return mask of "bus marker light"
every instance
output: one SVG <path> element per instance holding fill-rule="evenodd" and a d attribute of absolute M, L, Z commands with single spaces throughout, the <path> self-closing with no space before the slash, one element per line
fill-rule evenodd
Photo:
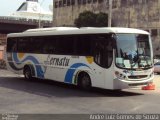
<path fill-rule="evenodd" d="M 119 72 L 117 71 L 115 71 L 115 75 L 118 76 L 119 76 Z"/>
<path fill-rule="evenodd" d="M 142 90 L 155 90 L 155 85 L 156 84 L 151 83 L 147 84 L 147 85 L 142 87 Z"/>

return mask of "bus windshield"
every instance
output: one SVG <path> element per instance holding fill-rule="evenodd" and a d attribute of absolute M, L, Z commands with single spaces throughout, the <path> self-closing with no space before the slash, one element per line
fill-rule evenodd
<path fill-rule="evenodd" d="M 117 36 L 116 42 L 117 42 L 116 59 L 116 65 L 121 68 L 135 69 L 139 69 L 146 68 L 144 69 L 150 68 L 152 67 L 151 50 L 149 42 L 149 36 L 144 34 L 116 34 Z"/>

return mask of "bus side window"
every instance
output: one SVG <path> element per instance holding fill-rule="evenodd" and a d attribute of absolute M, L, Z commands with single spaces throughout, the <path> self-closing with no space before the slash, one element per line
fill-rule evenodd
<path fill-rule="evenodd" d="M 96 40 L 95 43 L 95 62 L 99 65 L 104 67 L 105 62 L 104 64 L 105 59 L 104 61 L 105 58 L 104 53 L 105 52 L 104 49 L 104 41 L 99 39 L 100 40 Z"/>
<path fill-rule="evenodd" d="M 76 47 L 76 54 L 80 55 L 91 56 L 92 56 L 91 40 L 91 36 L 87 35 L 79 35 L 77 36 Z"/>
<path fill-rule="evenodd" d="M 17 52 L 17 42 L 15 38 L 8 38 L 7 43 L 8 44 L 7 47 L 7 52 Z"/>
<path fill-rule="evenodd" d="M 110 40 L 107 36 L 101 35 L 103 36 L 99 36 L 95 38 L 97 40 L 94 40 L 95 44 L 94 49 L 94 59 L 97 64 L 105 68 L 111 67 L 110 66 L 112 62 L 113 56 L 113 49 L 112 44 Z"/>
<path fill-rule="evenodd" d="M 18 41 L 17 44 L 18 45 L 17 49 L 19 53 L 25 53 L 23 52 L 30 53 L 31 53 L 32 49 L 31 51 L 31 45 L 30 38 L 28 37 L 20 37 L 16 40 Z"/>
<path fill-rule="evenodd" d="M 45 54 L 54 54 L 56 51 L 56 43 L 57 37 L 55 36 L 48 36 L 46 37 L 41 37 L 41 41 L 43 41 L 41 43 L 43 47 L 40 49 L 42 49 L 42 53 Z"/>

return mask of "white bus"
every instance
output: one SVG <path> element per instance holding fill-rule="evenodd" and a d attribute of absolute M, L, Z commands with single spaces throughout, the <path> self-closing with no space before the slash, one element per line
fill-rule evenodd
<path fill-rule="evenodd" d="M 20 74 L 24 74 L 26 79 L 39 78 L 43 80 L 47 79 L 77 85 L 85 89 L 91 88 L 91 86 L 100 88 L 109 89 L 121 89 L 128 88 L 131 86 L 143 85 L 153 81 L 154 76 L 153 71 L 153 55 L 151 39 L 150 35 L 148 32 L 141 30 L 129 28 L 86 28 L 58 27 L 49 28 L 35 29 L 28 30 L 21 33 L 16 33 L 8 34 L 7 39 L 7 57 L 6 61 L 8 69 L 16 73 Z"/>

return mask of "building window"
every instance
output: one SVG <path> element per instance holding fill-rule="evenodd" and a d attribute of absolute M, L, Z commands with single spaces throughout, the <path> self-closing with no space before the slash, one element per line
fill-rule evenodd
<path fill-rule="evenodd" d="M 58 8 L 58 1 L 56 1 L 55 4 L 55 8 Z"/>
<path fill-rule="evenodd" d="M 78 0 L 78 5 L 81 5 L 81 0 Z"/>
<path fill-rule="evenodd" d="M 113 0 L 113 2 L 112 7 L 115 8 L 117 7 L 117 0 Z"/>
<path fill-rule="evenodd" d="M 71 3 L 70 0 L 67 0 L 67 6 L 70 6 Z"/>
<path fill-rule="evenodd" d="M 134 0 L 133 2 L 132 0 L 132 4 L 139 4 L 139 1 L 138 0 Z"/>
<path fill-rule="evenodd" d="M 89 5 L 92 1 L 93 0 L 88 0 L 87 2 Z"/>
<path fill-rule="evenodd" d="M 98 3 L 103 3 L 103 0 L 98 0 Z"/>
<path fill-rule="evenodd" d="M 75 0 L 71 0 L 71 5 L 75 5 Z"/>
<path fill-rule="evenodd" d="M 82 0 L 82 3 L 85 4 L 86 4 L 86 0 Z"/>
<path fill-rule="evenodd" d="M 121 0 L 121 4 L 122 6 L 126 6 L 128 1 L 129 0 Z"/>
<path fill-rule="evenodd" d="M 62 1 L 59 1 L 59 7 L 62 7 Z"/>
<path fill-rule="evenodd" d="M 97 3 L 97 0 L 93 0 L 93 3 Z"/>
<path fill-rule="evenodd" d="M 152 37 L 153 36 L 157 36 L 158 34 L 158 33 L 157 29 L 152 29 L 151 32 Z"/>
<path fill-rule="evenodd" d="M 142 2 L 142 0 L 138 0 L 138 4 L 141 4 Z"/>
<path fill-rule="evenodd" d="M 66 6 L 67 5 L 67 1 L 65 0 L 63 0 L 63 6 Z"/>

